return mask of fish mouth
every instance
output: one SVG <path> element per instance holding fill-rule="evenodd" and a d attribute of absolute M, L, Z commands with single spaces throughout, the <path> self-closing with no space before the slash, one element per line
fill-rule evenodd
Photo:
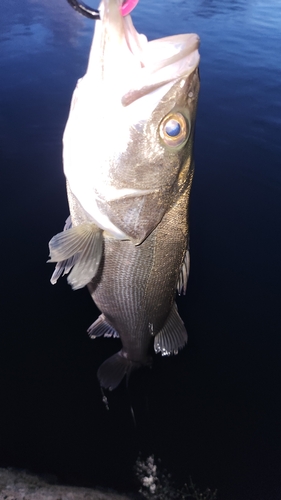
<path fill-rule="evenodd" d="M 198 67 L 200 57 L 198 51 L 200 40 L 197 34 L 181 34 L 149 41 L 145 35 L 138 33 L 134 26 L 130 15 L 123 17 L 120 11 L 122 0 L 102 0 L 99 9 L 101 20 L 96 22 L 96 31 L 93 46 L 99 44 L 99 50 L 91 50 L 88 69 L 88 74 L 93 67 L 96 75 L 98 71 L 104 86 L 111 86 L 112 93 L 112 82 L 114 82 L 115 89 L 121 99 L 123 106 L 127 106 L 136 100 L 180 78 L 185 78 Z M 93 60 L 94 53 L 99 53 L 99 60 Z"/>

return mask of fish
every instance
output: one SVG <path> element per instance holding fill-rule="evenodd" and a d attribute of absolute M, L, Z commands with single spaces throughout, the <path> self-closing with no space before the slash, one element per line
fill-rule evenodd
<path fill-rule="evenodd" d="M 122 0 L 103 0 L 99 7 L 100 19 L 96 23 L 86 74 L 79 79 L 72 98 L 69 115 L 63 137 L 63 163 L 70 214 L 62 231 L 54 236 L 49 243 L 50 262 L 57 263 L 50 283 L 55 284 L 60 276 L 68 274 L 67 281 L 74 290 L 87 286 L 93 300 L 101 313 L 88 330 L 89 338 L 106 337 L 120 337 L 122 349 L 103 362 L 96 373 L 102 389 L 113 390 L 138 367 L 151 365 L 154 351 L 165 356 L 175 354 L 187 344 L 187 332 L 176 305 L 176 294 L 185 294 L 189 271 L 189 228 L 188 209 L 194 169 L 193 147 L 196 113 L 199 90 L 199 38 L 197 34 L 180 34 L 149 41 L 146 36 L 137 32 L 130 15 L 123 16 L 120 9 Z"/>

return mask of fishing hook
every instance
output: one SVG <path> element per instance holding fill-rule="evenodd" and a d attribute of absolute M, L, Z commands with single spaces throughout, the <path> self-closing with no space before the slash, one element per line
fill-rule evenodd
<path fill-rule="evenodd" d="M 79 13 L 91 19 L 97 20 L 101 18 L 100 17 L 99 11 L 88 6 L 83 2 L 78 2 L 78 0 L 67 0 L 68 3 Z M 120 9 L 122 16 L 126 16 L 127 15 L 134 9 L 137 4 L 139 0 L 124 0 L 122 5 Z"/>
<path fill-rule="evenodd" d="M 82 2 L 78 2 L 78 0 L 67 0 L 71 7 L 79 13 L 91 19 L 97 20 L 101 18 L 100 17 L 99 11 L 88 6 Z"/>

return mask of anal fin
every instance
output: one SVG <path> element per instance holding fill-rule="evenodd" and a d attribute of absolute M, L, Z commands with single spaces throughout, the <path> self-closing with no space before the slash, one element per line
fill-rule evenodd
<path fill-rule="evenodd" d="M 102 313 L 97 320 L 88 328 L 87 332 L 91 339 L 94 339 L 101 336 L 118 338 L 119 336 L 118 332 L 107 322 L 105 317 Z"/>
<path fill-rule="evenodd" d="M 156 353 L 161 352 L 162 356 L 166 355 L 177 354 L 179 349 L 183 348 L 187 341 L 187 333 L 183 322 L 178 313 L 175 302 L 163 328 L 159 331 L 155 337 L 154 342 L 154 349 Z"/>

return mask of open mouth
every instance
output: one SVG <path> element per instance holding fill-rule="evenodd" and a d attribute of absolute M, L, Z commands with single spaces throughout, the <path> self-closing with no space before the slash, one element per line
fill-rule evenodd
<path fill-rule="evenodd" d="M 126 43 L 127 47 L 134 58 L 134 67 L 139 66 L 139 69 L 144 69 L 141 73 L 143 82 L 141 86 L 146 88 L 150 79 L 150 88 L 160 82 L 167 83 L 183 76 L 187 76 L 199 65 L 199 55 L 198 50 L 200 41 L 198 35 L 194 34 L 187 34 L 171 36 L 148 42 L 146 36 L 137 32 L 132 22 L 132 18 L 128 15 L 134 9 L 139 0 L 102 0 L 99 10 L 93 8 L 78 0 L 67 0 L 70 5 L 77 11 L 87 17 L 98 20 L 102 20 L 104 36 L 102 45 L 105 47 L 105 42 L 111 38 L 107 34 L 115 30 L 118 34 L 119 42 L 122 35 Z M 123 104 L 128 104 L 125 98 Z M 136 78 L 140 79 L 140 73 Z"/>
<path fill-rule="evenodd" d="M 186 34 L 171 36 L 151 41 L 144 41 L 142 37 L 141 49 L 139 49 L 141 43 L 136 43 L 137 38 L 144 35 L 138 34 L 133 25 L 130 18 L 126 24 L 131 24 L 130 29 L 125 32 L 128 46 L 135 58 L 139 58 L 140 69 L 132 83 L 132 89 L 124 95 L 122 99 L 123 105 L 127 105 L 139 98 L 163 86 L 180 78 L 186 77 L 190 74 L 198 67 L 200 57 L 198 51 L 200 40 L 197 34 Z"/>
<path fill-rule="evenodd" d="M 112 73 L 107 78 L 113 78 L 122 81 L 123 93 L 122 103 L 124 107 L 139 98 L 168 83 L 187 76 L 197 68 L 200 58 L 198 50 L 200 41 L 197 34 L 181 34 L 150 41 L 148 41 L 146 36 L 137 32 L 134 26 L 130 15 L 123 17 L 120 11 L 120 3 L 115 0 L 103 0 L 100 7 L 101 26 L 96 26 L 96 30 L 100 28 L 100 51 L 102 55 L 104 79 L 108 70 Z"/>

